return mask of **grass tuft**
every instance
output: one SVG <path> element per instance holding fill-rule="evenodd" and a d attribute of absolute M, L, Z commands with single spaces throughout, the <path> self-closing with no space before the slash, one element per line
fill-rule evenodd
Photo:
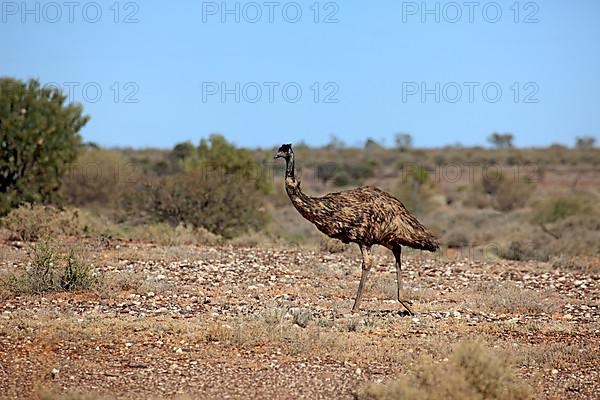
<path fill-rule="evenodd" d="M 397 381 L 385 384 L 370 385 L 357 398 L 361 400 L 479 400 L 487 399 L 494 400 L 522 400 L 531 398 L 531 389 L 515 377 L 510 362 L 505 357 L 477 342 L 469 343 L 460 343 L 454 350 L 448 360 L 436 363 L 428 362 L 422 360 L 415 376 L 405 376 Z"/>

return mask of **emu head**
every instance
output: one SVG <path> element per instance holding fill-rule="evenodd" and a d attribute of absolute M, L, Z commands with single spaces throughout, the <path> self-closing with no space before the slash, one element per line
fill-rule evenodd
<path fill-rule="evenodd" d="M 278 150 L 278 151 L 274 157 L 274 159 L 283 158 L 287 160 L 289 160 L 289 159 L 293 153 L 292 149 L 291 144 L 283 144 Z"/>

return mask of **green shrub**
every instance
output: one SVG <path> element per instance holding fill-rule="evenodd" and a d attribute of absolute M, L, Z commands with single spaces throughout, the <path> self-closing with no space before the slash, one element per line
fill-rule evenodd
<path fill-rule="evenodd" d="M 362 160 L 355 162 L 344 162 L 340 164 L 340 168 L 336 172 L 333 181 L 336 186 L 358 185 L 363 184 L 365 180 L 374 177 L 378 167 L 377 161 L 373 160 Z"/>
<path fill-rule="evenodd" d="M 190 156 L 184 159 L 184 170 L 190 172 L 195 171 L 199 171 L 206 175 L 213 175 L 223 177 L 234 177 L 241 183 L 253 183 L 255 189 L 264 194 L 269 194 L 272 190 L 272 183 L 269 178 L 270 174 L 266 172 L 265 166 L 255 161 L 251 153 L 247 150 L 241 148 L 237 148 L 226 140 L 225 137 L 219 134 L 213 134 L 208 139 L 202 139 L 197 149 L 197 156 Z"/>
<path fill-rule="evenodd" d="M 192 171 L 177 175 L 158 178 L 153 182 L 141 185 L 125 200 L 129 216 L 138 216 L 140 221 L 147 223 L 156 222 L 165 222 L 173 226 L 186 225 L 197 227 L 202 227 L 213 233 L 227 238 L 231 238 L 246 232 L 263 228 L 269 220 L 264 205 L 264 196 L 256 187 L 254 182 L 239 179 L 235 176 L 217 176 L 210 174 L 204 174 L 198 171 Z"/>
<path fill-rule="evenodd" d="M 426 169 L 419 164 L 416 168 L 406 169 L 402 174 L 401 178 L 394 189 L 393 194 L 412 212 L 419 214 L 430 208 L 433 194 L 434 185 Z"/>
<path fill-rule="evenodd" d="M 326 236 L 321 235 L 318 246 L 321 251 L 332 253 L 342 253 L 349 247 L 339 240 L 330 238 Z"/>
<path fill-rule="evenodd" d="M 82 107 L 74 104 L 65 105 L 67 98 L 59 89 L 42 87 L 37 80 L 31 80 L 26 83 L 9 78 L 2 78 L 0 82 L 0 170 L 0 215 L 5 215 L 12 209 L 23 203 L 47 202 L 54 199 L 61 185 L 63 176 L 69 165 L 76 158 L 80 143 L 79 131 L 87 122 L 89 118 L 82 115 Z"/>
<path fill-rule="evenodd" d="M 588 214 L 592 212 L 592 200 L 588 196 L 581 194 L 565 194 L 560 196 L 544 200 L 535 205 L 532 215 L 532 222 L 540 224 L 553 223 L 564 219 L 571 216 Z"/>
<path fill-rule="evenodd" d="M 91 266 L 83 261 L 79 254 L 73 248 L 64 253 L 54 245 L 48 242 L 39 242 L 34 247 L 30 255 L 31 260 L 30 265 L 25 271 L 10 274 L 7 278 L 2 280 L 4 288 L 16 294 L 39 294 L 56 291 L 76 291 L 89 289 L 98 283 L 98 278 L 93 275 Z"/>
<path fill-rule="evenodd" d="M 351 176 L 345 171 L 341 171 L 335 175 L 333 182 L 336 187 L 342 187 L 347 186 L 353 183 L 354 182 Z"/>
<path fill-rule="evenodd" d="M 509 362 L 505 357 L 479 343 L 462 343 L 455 348 L 448 361 L 436 364 L 422 362 L 415 377 L 407 376 L 395 382 L 385 384 L 371 385 L 362 393 L 356 397 L 362 400 L 519 400 L 530 399 L 532 394 L 530 388 L 516 378 Z"/>

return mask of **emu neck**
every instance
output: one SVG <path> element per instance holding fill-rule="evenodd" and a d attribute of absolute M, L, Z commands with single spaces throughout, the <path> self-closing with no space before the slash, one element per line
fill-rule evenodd
<path fill-rule="evenodd" d="M 313 213 L 314 203 L 314 199 L 308 196 L 301 191 L 300 182 L 295 178 L 294 161 L 293 153 L 290 158 L 286 160 L 286 166 L 285 185 L 286 191 L 294 207 L 306 218 L 310 220 Z"/>
<path fill-rule="evenodd" d="M 300 187 L 300 182 L 297 181 L 295 177 L 295 170 L 294 157 L 293 152 L 288 159 L 286 157 L 286 164 L 285 181 L 286 191 L 293 203 L 294 201 L 294 197 L 301 194 Z"/>
<path fill-rule="evenodd" d="M 292 152 L 287 160 L 286 158 L 286 172 L 285 176 L 287 181 L 288 178 L 295 180 L 295 172 L 294 155 Z"/>

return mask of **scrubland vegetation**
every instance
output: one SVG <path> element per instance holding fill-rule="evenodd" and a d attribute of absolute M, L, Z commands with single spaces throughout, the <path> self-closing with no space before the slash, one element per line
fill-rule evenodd
<path fill-rule="evenodd" d="M 367 183 L 392 192 L 440 238 L 443 247 L 435 256 L 407 250 L 405 270 L 418 315 L 408 319 L 395 308 L 391 260 L 378 253 L 373 281 L 368 285 L 365 312 L 354 316 L 347 315 L 359 272 L 356 249 L 321 235 L 292 208 L 283 188 L 283 166 L 272 161 L 273 149 L 241 149 L 217 133 L 195 143 L 179 143 L 171 149 L 107 149 L 82 141 L 77 132 L 88 120 L 80 107 L 67 105 L 61 93 L 40 89 L 38 84 L 3 79 L 1 85 L 11 85 L 10 95 L 0 97 L 0 318 L 1 371 L 11 379 L 0 385 L 7 397 L 22 390 L 19 375 L 28 376 L 27 394 L 40 399 L 73 399 L 167 397 L 201 393 L 203 398 L 244 397 L 315 397 L 373 399 L 464 399 L 587 398 L 598 383 L 598 281 L 600 250 L 600 155 L 593 137 L 579 137 L 573 149 L 562 145 L 527 149 L 512 148 L 513 135 L 494 133 L 488 137 L 493 148 L 464 148 L 458 145 L 435 149 L 415 149 L 409 134 L 398 135 L 394 148 L 386 148 L 370 138 L 363 148 L 347 148 L 338 137 L 322 148 L 294 145 L 304 191 L 316 195 Z"/>
<path fill-rule="evenodd" d="M 296 150 L 303 187 L 316 195 L 364 184 L 376 185 L 393 193 L 440 237 L 445 248 L 494 248 L 494 256 L 516 260 L 533 259 L 545 261 L 560 257 L 598 256 L 598 248 L 600 163 L 600 151 L 596 149 L 562 149 L 560 159 L 555 156 L 555 149 L 484 149 L 456 148 L 441 150 L 367 148 L 330 150 L 301 146 Z M 173 150 L 150 150 L 104 149 L 81 144 L 78 158 L 69 164 L 59 189 L 50 199 L 31 204 L 27 195 L 4 213 L 3 223 L 19 240 L 33 240 L 45 235 L 60 233 L 71 236 L 83 235 L 128 240 L 148 240 L 163 244 L 176 243 L 210 243 L 230 241 L 253 244 L 274 242 L 318 245 L 323 238 L 291 208 L 283 187 L 281 166 L 273 163 L 271 150 L 240 150 L 217 134 L 197 146 L 190 143 L 177 145 Z"/>

